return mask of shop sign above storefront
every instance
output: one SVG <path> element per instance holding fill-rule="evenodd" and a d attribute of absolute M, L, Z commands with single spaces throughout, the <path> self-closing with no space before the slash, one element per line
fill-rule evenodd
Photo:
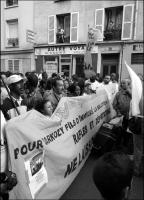
<path fill-rule="evenodd" d="M 69 54 L 85 54 L 86 49 L 86 45 L 74 45 L 72 46 L 50 46 L 46 48 L 36 48 L 35 51 L 35 55 L 54 55 Z M 98 52 L 98 48 L 99 47 L 95 46 L 92 51 L 92 53 L 96 53 Z"/>
<path fill-rule="evenodd" d="M 143 52 L 143 43 L 139 43 L 141 44 L 134 44 L 133 47 L 133 51 L 138 51 Z"/>

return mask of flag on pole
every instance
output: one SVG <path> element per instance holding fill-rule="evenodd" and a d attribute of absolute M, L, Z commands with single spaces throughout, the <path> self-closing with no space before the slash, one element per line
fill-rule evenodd
<path fill-rule="evenodd" d="M 142 83 L 139 77 L 138 76 L 125 61 L 125 64 L 130 76 L 131 80 L 132 95 L 131 108 L 131 115 L 134 116 L 139 115 L 140 113 L 139 103 L 140 103 L 142 96 L 143 87 L 142 89 Z"/>
<path fill-rule="evenodd" d="M 31 30 L 27 30 L 26 33 L 26 41 L 31 43 L 35 43 L 35 37 L 36 33 Z"/>

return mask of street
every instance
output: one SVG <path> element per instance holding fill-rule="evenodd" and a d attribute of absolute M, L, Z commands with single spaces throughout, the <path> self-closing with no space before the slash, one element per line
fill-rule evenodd
<path fill-rule="evenodd" d="M 68 189 L 63 195 L 61 198 L 61 200 L 80 199 L 93 199 L 98 200 L 102 199 L 100 194 L 98 190 L 95 186 L 92 179 L 92 174 L 94 165 L 96 161 L 96 158 L 91 154 L 85 164 L 76 178 Z M 129 200 L 143 200 L 143 179 L 138 177 L 134 177 L 133 179 L 133 183 L 130 195 Z"/>

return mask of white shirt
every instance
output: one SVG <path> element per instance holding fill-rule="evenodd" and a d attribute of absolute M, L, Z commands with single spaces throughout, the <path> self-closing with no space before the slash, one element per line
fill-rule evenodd
<path fill-rule="evenodd" d="M 96 91 L 96 90 L 100 85 L 101 84 L 97 81 L 93 82 L 95 83 L 91 83 L 91 89 L 95 91 Z"/>

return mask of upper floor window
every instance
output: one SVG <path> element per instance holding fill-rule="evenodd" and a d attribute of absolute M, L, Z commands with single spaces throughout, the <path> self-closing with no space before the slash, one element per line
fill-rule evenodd
<path fill-rule="evenodd" d="M 17 5 L 18 5 L 18 0 L 6 0 L 6 7 Z"/>
<path fill-rule="evenodd" d="M 132 4 L 128 4 L 126 5 L 118 7 L 97 9 L 96 8 L 95 15 L 95 27 L 100 30 L 103 36 L 103 38 L 105 41 L 112 40 L 127 40 L 132 39 L 132 35 L 133 19 L 133 15 L 134 5 Z"/>
<path fill-rule="evenodd" d="M 6 32 L 7 42 L 7 46 L 13 47 L 17 47 L 19 43 L 18 34 L 18 20 L 17 19 L 13 20 L 7 21 L 6 28 L 7 26 Z"/>
<path fill-rule="evenodd" d="M 70 41 L 70 14 L 65 14 L 67 15 L 58 15 L 56 16 L 57 22 L 57 26 L 56 41 L 58 43 L 69 43 Z"/>
<path fill-rule="evenodd" d="M 48 42 L 49 44 L 60 43 L 67 43 L 78 42 L 78 29 L 79 17 L 79 13 L 77 12 L 73 12 L 75 13 L 71 13 L 59 15 L 52 15 L 48 17 Z"/>
<path fill-rule="evenodd" d="M 123 7 L 115 7 L 117 8 L 113 8 L 105 9 L 105 16 L 104 33 L 104 40 L 121 40 L 122 26 L 122 21 L 123 11 Z"/>

